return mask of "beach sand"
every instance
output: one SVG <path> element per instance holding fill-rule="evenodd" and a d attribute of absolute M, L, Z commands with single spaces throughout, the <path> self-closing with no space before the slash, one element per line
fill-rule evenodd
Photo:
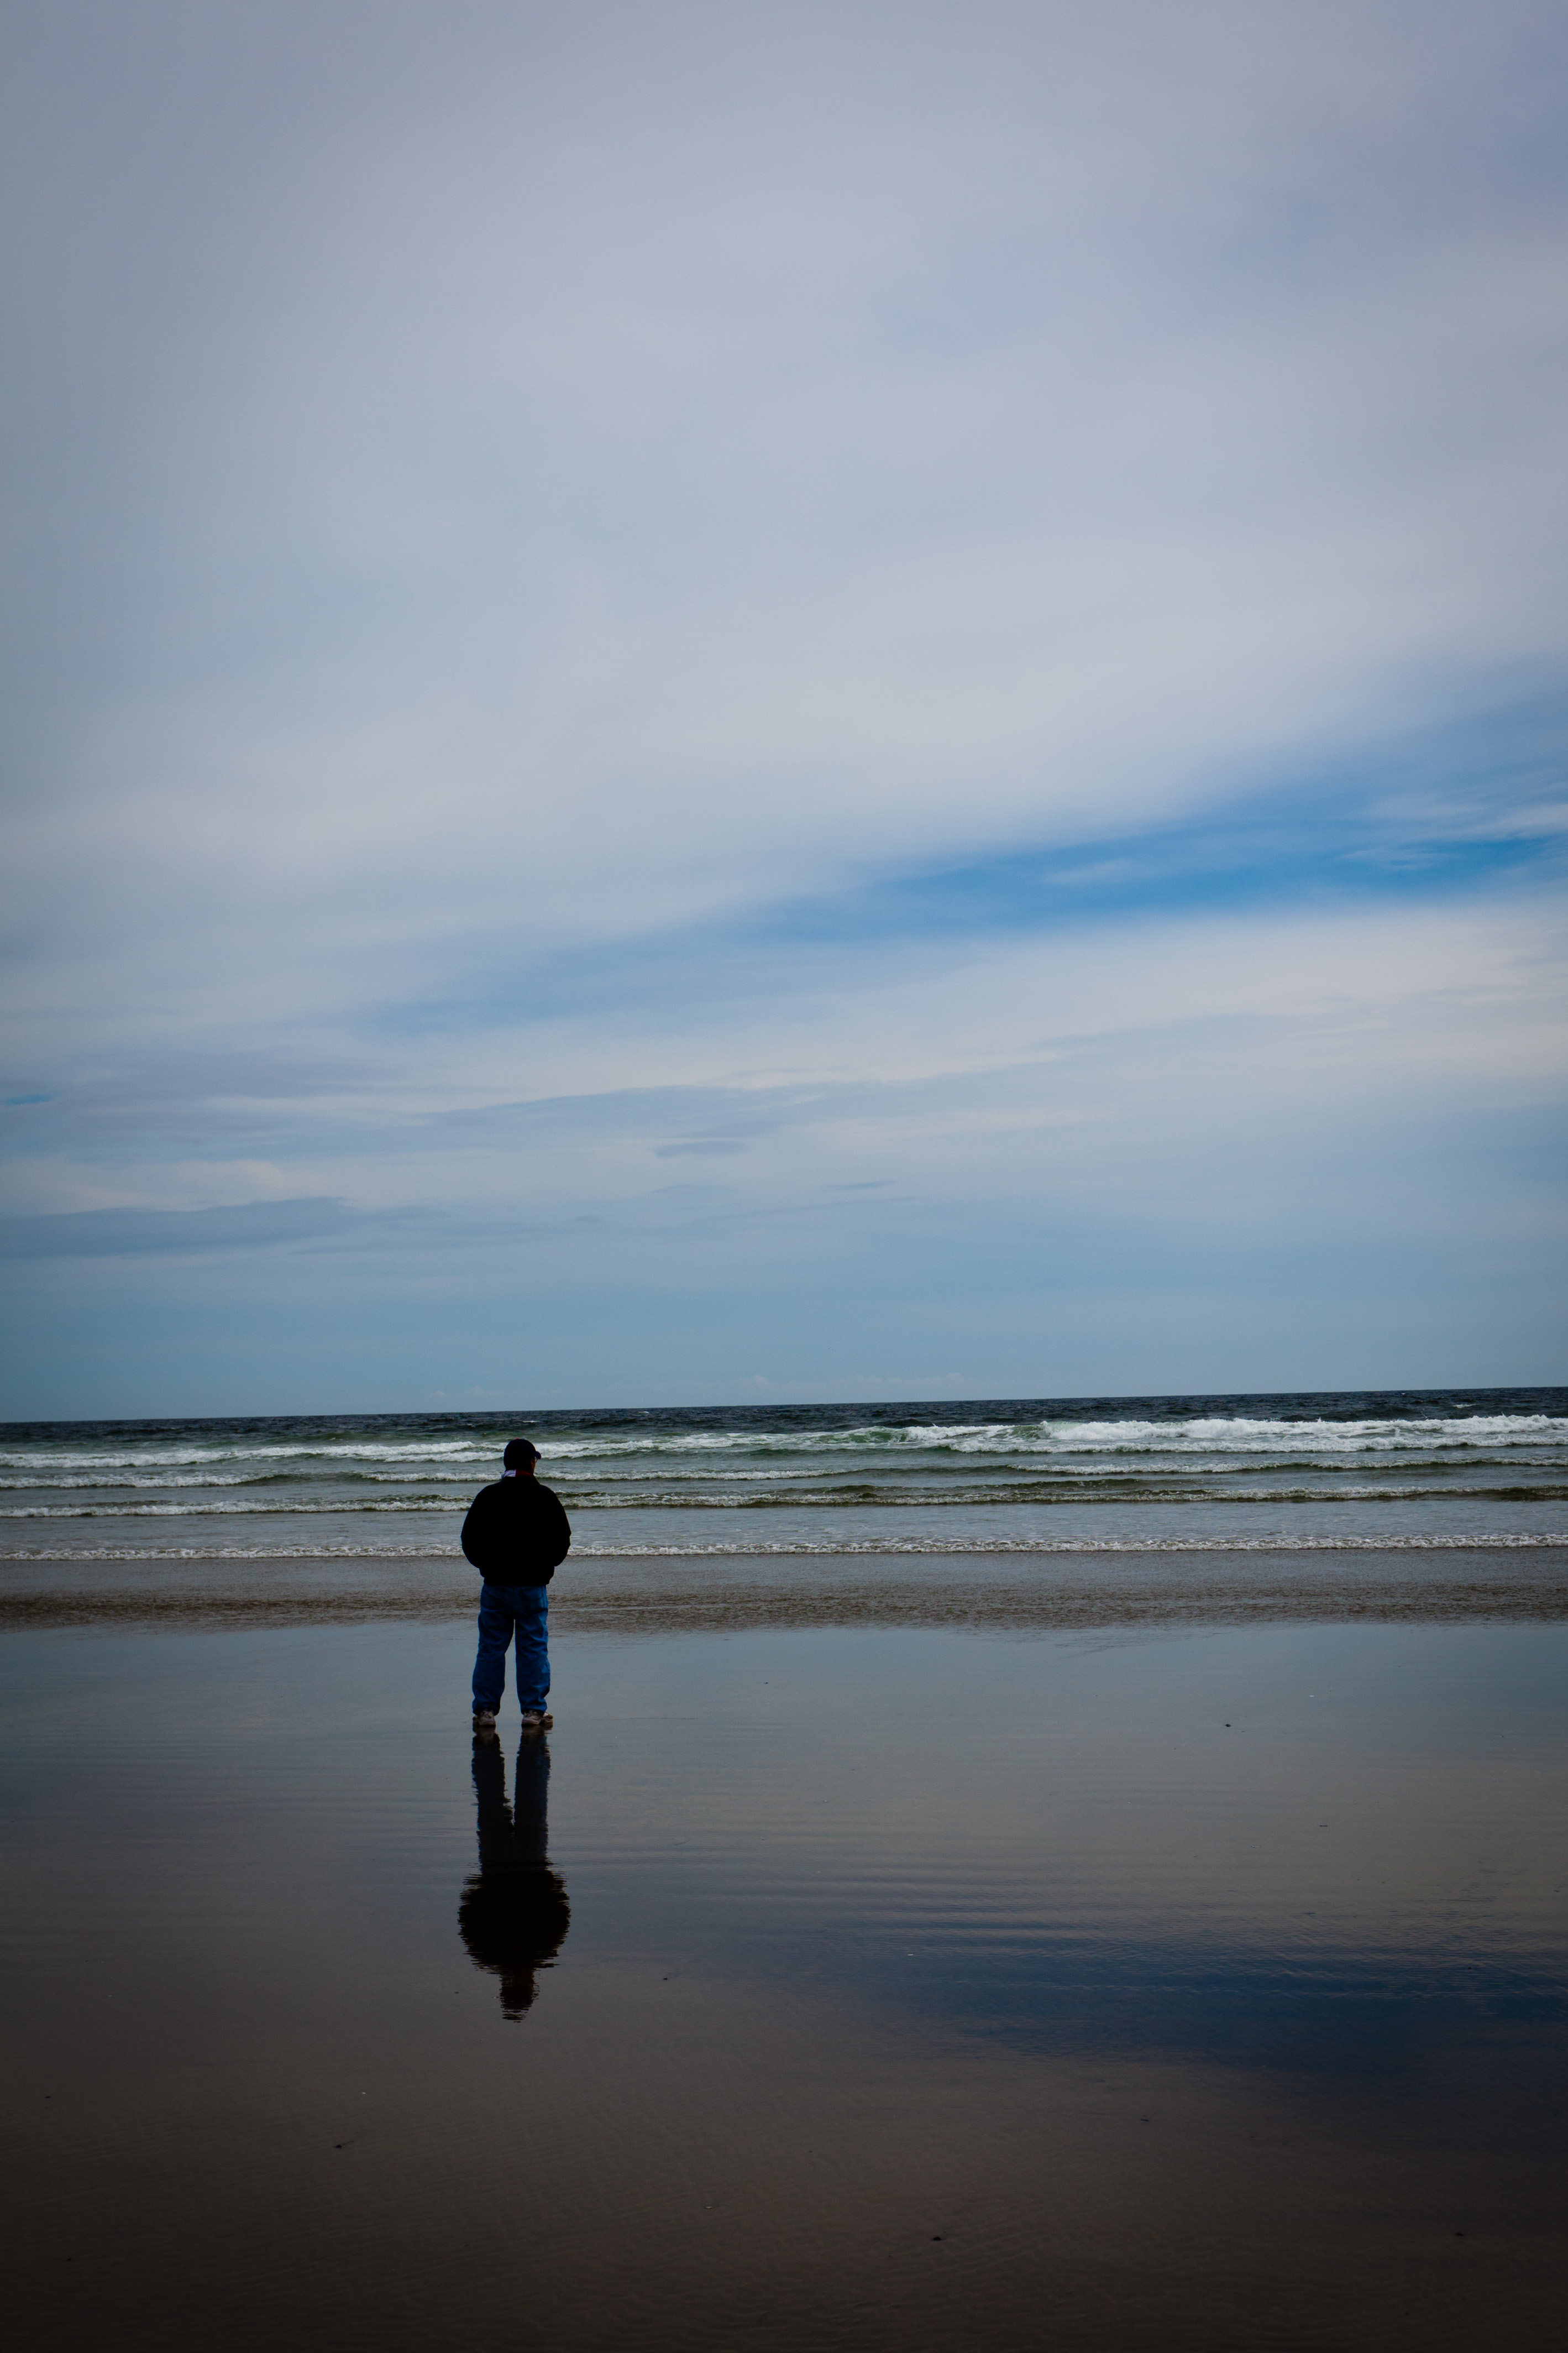
<path fill-rule="evenodd" d="M 1119 1567 L 1094 1631 L 871 1623 L 819 1623 L 820 1588 L 759 1594 L 763 1564 L 704 1563 L 714 1579 L 672 1635 L 658 1618 L 692 1599 L 663 1563 L 637 1603 L 624 1563 L 557 1611 L 553 1735 L 521 1746 L 510 1698 L 498 1748 L 474 1752 L 466 1724 L 469 1630 L 405 1594 L 403 1620 L 330 1622 L 307 1591 L 255 1626 L 195 1624 L 187 1595 L 117 1622 L 11 1631 L 5 1643 L 5 2013 L 15 2046 L 5 2132 L 9 2309 L 25 2342 L 61 2347 L 396 2347 L 1037 2348 L 1555 2347 L 1561 2336 L 1568 1739 L 1561 1697 L 1568 1635 L 1542 1595 L 1444 1623 L 1371 1622 L 1403 1602 L 1240 1625 L 1182 1612 Z M 987 1558 L 965 1588 L 973 1620 L 1038 1592 Z M 899 1607 L 938 1609 L 899 1563 Z"/>

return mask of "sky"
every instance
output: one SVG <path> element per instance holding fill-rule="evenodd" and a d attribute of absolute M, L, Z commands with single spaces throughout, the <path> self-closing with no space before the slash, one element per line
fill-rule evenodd
<path fill-rule="evenodd" d="M 4 30 L 5 1023 L 0 1098 L 1 1411 L 14 1419 L 1531 1384 L 1565 1379 L 1563 840 L 1568 826 L 1568 17 L 1537 0 L 1131 0 L 795 1 L 5 0 Z"/>

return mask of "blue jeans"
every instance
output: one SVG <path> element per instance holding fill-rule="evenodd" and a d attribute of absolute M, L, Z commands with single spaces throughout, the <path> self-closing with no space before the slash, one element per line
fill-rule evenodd
<path fill-rule="evenodd" d="M 472 1685 L 474 1709 L 498 1710 L 505 1690 L 507 1650 L 515 1633 L 515 1664 L 518 1699 L 522 1712 L 543 1711 L 551 1684 L 547 1643 L 548 1586 L 500 1586 L 486 1581 L 482 1586 L 478 1620 L 479 1642 Z"/>

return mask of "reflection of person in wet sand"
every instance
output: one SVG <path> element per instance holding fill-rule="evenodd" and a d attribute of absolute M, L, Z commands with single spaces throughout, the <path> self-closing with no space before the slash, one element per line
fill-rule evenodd
<path fill-rule="evenodd" d="M 495 1736 L 475 1738 L 472 1768 L 478 1804 L 479 1872 L 465 1885 L 459 1906 L 459 1930 L 475 1967 L 500 1977 L 500 2004 L 508 2020 L 519 2021 L 536 1999 L 535 1969 L 552 1961 L 568 1934 L 570 1911 L 563 1883 L 549 1864 L 547 1816 L 550 1757 L 547 1742 L 536 1735 L 524 1736 L 516 1763 L 515 1807 L 507 1803 L 504 1760 Z"/>

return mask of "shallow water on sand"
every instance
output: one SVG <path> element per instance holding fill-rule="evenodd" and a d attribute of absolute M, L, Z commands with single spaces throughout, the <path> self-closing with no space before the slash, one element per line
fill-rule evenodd
<path fill-rule="evenodd" d="M 555 1732 L 521 1753 L 510 1700 L 500 1746 L 474 1754 L 467 1733 L 465 1630 L 288 1625 L 260 1633 L 13 1634 L 5 1649 L 5 2017 L 21 2027 L 6 2131 L 5 2196 L 16 2247 L 8 2298 L 32 2337 L 58 2346 L 507 2345 L 897 2348 L 1554 2345 L 1560 2337 L 1563 2058 L 1568 2055 L 1568 1755 L 1563 1626 L 1298 1626 L 1020 1638 L 870 1627 L 556 1641 Z"/>

